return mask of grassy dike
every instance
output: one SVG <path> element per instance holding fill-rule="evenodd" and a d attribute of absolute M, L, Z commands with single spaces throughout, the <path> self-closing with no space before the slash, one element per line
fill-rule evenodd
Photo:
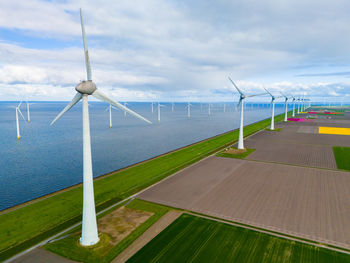
<path fill-rule="evenodd" d="M 61 192 L 50 197 L 27 205 L 15 210 L 0 215 L 0 261 L 10 257 L 55 234 L 65 229 L 81 220 L 82 198 L 82 184 L 81 186 Z M 238 139 L 238 129 L 180 149 L 120 171 L 114 173 L 98 180 L 94 181 L 96 209 L 100 211 L 109 206 L 133 194 L 189 165 L 194 163 L 218 150 L 231 144 Z M 244 128 L 244 135 L 247 136 L 267 127 L 270 122 L 270 118 L 249 125 Z M 283 120 L 284 113 L 274 117 L 276 122 Z"/>

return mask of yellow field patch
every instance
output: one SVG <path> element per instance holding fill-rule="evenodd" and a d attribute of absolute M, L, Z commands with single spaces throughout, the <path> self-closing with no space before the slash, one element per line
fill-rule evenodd
<path fill-rule="evenodd" d="M 319 129 L 319 134 L 327 134 L 344 135 L 350 135 L 350 128 L 346 128 L 332 127 L 318 127 Z"/>

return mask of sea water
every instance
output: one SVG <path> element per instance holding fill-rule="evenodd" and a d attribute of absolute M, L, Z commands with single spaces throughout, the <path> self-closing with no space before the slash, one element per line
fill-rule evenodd
<path fill-rule="evenodd" d="M 5 209 L 82 182 L 83 167 L 82 142 L 82 114 L 81 103 L 77 104 L 51 127 L 50 123 L 63 108 L 68 102 L 37 102 L 30 105 L 31 123 L 20 119 L 20 126 L 21 140 L 17 140 L 16 130 L 15 107 L 19 102 L 0 102 L 0 210 Z M 102 175 L 190 144 L 239 127 L 239 114 L 234 103 L 226 103 L 226 113 L 222 103 L 214 103 L 211 107 L 211 115 L 208 114 L 208 104 L 192 103 L 190 120 L 187 116 L 186 103 L 175 103 L 174 113 L 170 103 L 162 102 L 165 107 L 161 107 L 161 121 L 157 122 L 157 108 L 155 103 L 153 115 L 150 103 L 129 102 L 129 107 L 154 123 L 150 125 L 134 117 L 119 110 L 112 110 L 113 128 L 109 128 L 109 113 L 107 104 L 98 102 L 89 102 L 92 155 L 94 177 Z M 267 118 L 272 115 L 268 104 L 246 104 L 244 115 L 244 125 Z M 283 104 L 276 104 L 276 115 L 284 111 Z M 21 107 L 22 114 L 27 118 L 26 105 L 24 102 Z"/>

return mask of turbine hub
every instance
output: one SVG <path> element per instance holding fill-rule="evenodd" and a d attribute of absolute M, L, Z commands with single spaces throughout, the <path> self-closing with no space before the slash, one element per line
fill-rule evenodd
<path fill-rule="evenodd" d="M 95 83 L 90 80 L 86 80 L 88 81 L 83 81 L 80 83 L 75 87 L 76 91 L 82 94 L 86 94 L 89 95 L 93 94 L 96 89 L 97 89 Z"/>

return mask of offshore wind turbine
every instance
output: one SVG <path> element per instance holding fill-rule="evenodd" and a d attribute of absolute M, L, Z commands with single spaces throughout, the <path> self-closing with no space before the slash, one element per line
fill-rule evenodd
<path fill-rule="evenodd" d="M 83 20 L 82 11 L 80 8 L 80 14 L 82 34 L 84 47 L 85 60 L 87 75 L 87 81 L 81 81 L 75 88 L 77 92 L 72 100 L 56 117 L 51 123 L 50 125 L 54 124 L 65 113 L 81 100 L 82 100 L 83 137 L 83 202 L 82 225 L 82 231 L 80 241 L 81 246 L 90 246 L 96 244 L 99 240 L 97 226 L 95 206 L 94 196 L 92 163 L 90 129 L 89 119 L 88 96 L 91 95 L 98 99 L 106 102 L 126 111 L 130 114 L 148 123 L 152 123 L 140 115 L 108 97 L 96 87 L 96 85 L 92 80 L 91 69 L 86 38 Z"/>
<path fill-rule="evenodd" d="M 208 114 L 210 117 L 211 113 L 211 103 L 208 103 Z"/>
<path fill-rule="evenodd" d="M 29 105 L 31 105 L 27 102 L 29 101 L 26 101 L 27 109 L 27 119 L 28 123 L 31 121 L 30 116 L 30 109 Z"/>
<path fill-rule="evenodd" d="M 158 102 L 157 109 L 158 107 L 158 122 L 160 122 L 160 115 L 161 117 L 160 113 L 160 109 L 161 107 L 165 107 L 165 105 L 163 105 Z"/>
<path fill-rule="evenodd" d="M 20 135 L 19 122 L 18 113 L 20 113 L 20 114 L 24 121 L 25 119 L 20 109 L 20 107 L 22 103 L 21 101 L 15 109 L 16 109 L 16 122 L 17 134 L 17 138 L 19 141 L 21 137 Z"/>
<path fill-rule="evenodd" d="M 187 107 L 186 105 L 188 118 L 192 117 L 191 116 L 191 106 L 194 106 L 188 102 Z"/>
<path fill-rule="evenodd" d="M 236 89 L 240 95 L 240 97 L 239 101 L 237 105 L 237 109 L 240 105 L 241 106 L 240 109 L 241 113 L 240 114 L 240 123 L 239 134 L 238 145 L 238 149 L 244 149 L 243 137 L 244 117 L 244 112 L 243 114 L 244 108 L 244 99 L 251 97 L 263 95 L 267 94 L 266 93 L 251 95 L 245 95 L 236 85 L 230 77 L 228 77 L 231 82 Z"/>
<path fill-rule="evenodd" d="M 172 102 L 172 112 L 174 112 L 174 102 Z"/>
<path fill-rule="evenodd" d="M 111 129 L 112 127 L 112 109 L 113 109 L 117 110 L 118 109 L 114 107 L 110 104 L 105 110 L 105 111 L 109 110 L 109 125 Z"/>
<path fill-rule="evenodd" d="M 130 105 L 126 102 L 124 102 L 124 106 L 127 107 L 125 106 Z M 126 119 L 126 113 L 127 113 L 124 109 L 124 116 Z"/>
<path fill-rule="evenodd" d="M 154 104 L 155 103 L 151 102 L 151 109 L 152 115 L 154 112 Z"/>
<path fill-rule="evenodd" d="M 275 99 L 278 98 L 282 97 L 283 96 L 276 97 L 273 95 L 265 88 L 266 92 L 271 96 L 272 100 L 271 99 L 272 110 L 271 123 L 270 130 L 274 130 L 274 120 L 275 104 Z"/>

